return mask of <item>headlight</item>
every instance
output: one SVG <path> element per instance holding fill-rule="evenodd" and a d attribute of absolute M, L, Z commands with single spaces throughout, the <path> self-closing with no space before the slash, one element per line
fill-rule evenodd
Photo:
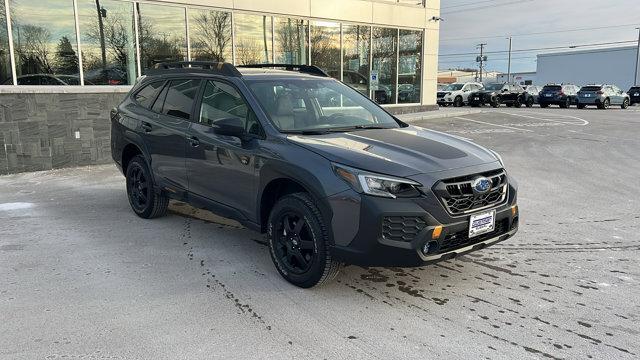
<path fill-rule="evenodd" d="M 355 191 L 375 196 L 393 198 L 401 197 L 405 198 L 412 197 L 417 197 L 421 194 L 418 188 L 421 184 L 412 180 L 371 173 L 342 165 L 336 164 L 332 164 L 335 174 L 349 184 Z"/>
<path fill-rule="evenodd" d="M 495 156 L 498 160 L 504 169 L 505 165 L 504 162 L 501 156 L 501 155 L 496 152 L 492 150 L 491 151 Z"/>
<path fill-rule="evenodd" d="M 446 91 L 445 96 L 450 96 L 451 94 L 451 92 L 447 92 Z"/>

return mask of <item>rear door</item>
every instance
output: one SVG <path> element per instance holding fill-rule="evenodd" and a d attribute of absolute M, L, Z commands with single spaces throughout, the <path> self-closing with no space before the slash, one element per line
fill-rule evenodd
<path fill-rule="evenodd" d="M 167 82 L 152 106 L 152 116 L 142 123 L 145 142 L 151 158 L 151 167 L 158 185 L 174 191 L 183 191 L 187 189 L 187 182 L 185 162 L 186 150 L 186 134 L 192 115 L 195 100 L 201 81 L 197 79 L 174 79 Z"/>
<path fill-rule="evenodd" d="M 255 217 L 256 181 L 256 154 L 259 148 L 259 139 L 263 137 L 263 130 L 256 116 L 238 90 L 230 83 L 220 80 L 207 80 L 204 85 L 195 120 L 190 126 L 187 137 L 187 170 L 190 193 L 210 201 L 235 209 L 251 220 Z M 235 137 L 215 134 L 213 130 L 216 121 L 231 118 L 240 118 L 244 124 L 246 136 L 242 139 Z M 227 209 L 217 209 L 223 212 Z"/>

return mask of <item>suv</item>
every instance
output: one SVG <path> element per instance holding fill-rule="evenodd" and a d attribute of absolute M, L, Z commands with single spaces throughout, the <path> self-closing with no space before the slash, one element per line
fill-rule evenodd
<path fill-rule="evenodd" d="M 126 190 L 132 211 L 143 219 L 165 215 L 169 199 L 177 199 L 239 221 L 247 227 L 267 234 L 270 254 L 277 270 L 287 281 L 304 288 L 315 286 L 333 278 L 342 263 L 377 266 L 417 266 L 446 260 L 508 239 L 518 231 L 517 184 L 507 172 L 498 154 L 461 138 L 409 125 L 397 119 L 362 94 L 332 78 L 316 67 L 301 65 L 258 65 L 237 68 L 228 63 L 184 62 L 159 65 L 137 82 L 121 104 L 111 112 L 112 157 L 126 177 Z M 327 98 L 338 98 L 340 102 L 327 102 Z"/>
<path fill-rule="evenodd" d="M 605 85 L 588 85 L 581 88 L 578 93 L 577 102 L 577 106 L 579 109 L 583 109 L 588 105 L 595 105 L 600 109 L 607 109 L 612 105 L 619 105 L 623 109 L 629 108 L 630 103 L 630 96 L 616 86 L 604 84 Z"/>
<path fill-rule="evenodd" d="M 627 94 L 629 95 L 630 99 L 630 105 L 633 105 L 637 103 L 640 103 L 640 86 L 635 86 L 631 87 Z"/>
<path fill-rule="evenodd" d="M 503 103 L 510 107 L 521 107 L 527 99 L 527 96 L 524 89 L 519 84 L 499 83 L 492 83 L 484 86 L 483 90 L 470 94 L 469 99 L 469 104 L 474 107 L 476 107 L 488 104 L 495 108 L 499 107 Z"/>
<path fill-rule="evenodd" d="M 541 108 L 546 108 L 550 105 L 557 105 L 561 108 L 568 108 L 577 102 L 577 92 L 579 91 L 579 87 L 571 84 L 546 84 L 539 94 L 538 101 Z"/>
<path fill-rule="evenodd" d="M 443 90 L 437 92 L 437 101 L 438 105 L 443 106 L 453 105 L 455 107 L 461 107 L 468 102 L 468 98 L 471 93 L 482 89 L 483 85 L 479 83 L 454 83 L 449 85 Z"/>
<path fill-rule="evenodd" d="M 539 93 L 541 92 L 542 88 L 538 86 L 534 85 L 530 85 L 525 88 L 526 92 L 530 95 L 533 100 L 533 103 L 531 106 L 526 105 L 529 107 L 531 107 L 534 104 L 538 104 L 539 98 Z"/>

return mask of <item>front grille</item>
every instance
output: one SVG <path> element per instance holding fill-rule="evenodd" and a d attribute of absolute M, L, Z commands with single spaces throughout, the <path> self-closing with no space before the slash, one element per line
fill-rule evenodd
<path fill-rule="evenodd" d="M 382 229 L 382 234 L 385 239 L 394 241 L 409 242 L 413 241 L 418 234 L 427 226 L 426 222 L 424 218 L 416 216 L 388 216 L 383 218 Z"/>
<path fill-rule="evenodd" d="M 439 181 L 434 187 L 434 191 L 450 214 L 455 215 L 460 215 L 483 209 L 489 208 L 498 205 L 506 200 L 508 187 L 507 180 L 507 176 L 503 169 L 489 172 Z M 491 190 L 483 194 L 475 193 L 472 187 L 472 183 L 476 178 L 481 176 L 490 179 L 492 183 Z"/>
<path fill-rule="evenodd" d="M 443 241 L 439 243 L 438 253 L 440 253 L 454 250 L 487 240 L 503 234 L 507 232 L 509 219 L 504 219 L 504 220 L 496 222 L 494 231 L 476 237 L 470 238 L 468 236 L 468 230 L 461 231 L 453 234 L 448 234 Z"/>

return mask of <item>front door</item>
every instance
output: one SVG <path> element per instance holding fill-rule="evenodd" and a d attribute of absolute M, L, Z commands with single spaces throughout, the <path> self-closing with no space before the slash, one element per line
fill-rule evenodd
<path fill-rule="evenodd" d="M 255 115 L 237 89 L 228 82 L 214 80 L 208 80 L 204 85 L 199 108 L 196 112 L 197 117 L 188 130 L 187 137 L 187 173 L 190 193 L 195 195 L 236 210 L 249 219 L 255 220 L 256 184 L 256 153 L 259 147 L 259 139 L 262 135 L 262 129 Z M 215 134 L 214 129 L 216 121 L 230 118 L 240 118 L 244 124 L 246 135 L 241 138 Z"/>

